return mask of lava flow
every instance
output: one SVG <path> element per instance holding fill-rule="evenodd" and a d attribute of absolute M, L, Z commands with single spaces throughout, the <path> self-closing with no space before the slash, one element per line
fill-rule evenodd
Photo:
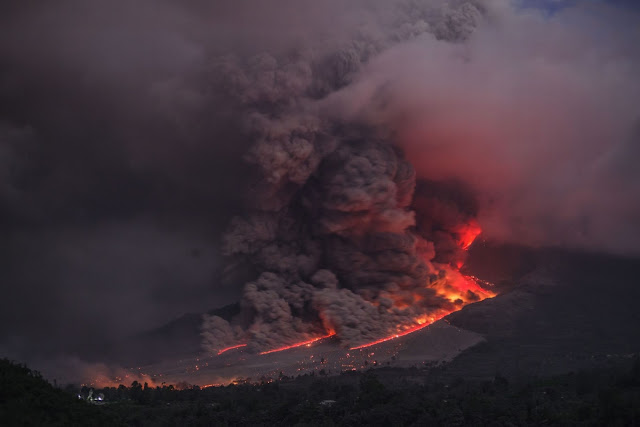
<path fill-rule="evenodd" d="M 435 317 L 430 317 L 429 321 L 425 321 L 414 326 L 408 329 L 398 332 L 393 335 L 383 338 L 364 344 L 350 348 L 350 350 L 355 350 L 365 348 L 407 335 L 422 329 L 430 325 L 436 321 L 439 320 L 449 314 L 451 314 L 448 312 Z"/>
<path fill-rule="evenodd" d="M 485 299 L 494 297 L 495 293 L 488 289 L 484 288 L 479 284 L 479 280 L 473 276 L 466 276 L 461 274 L 455 270 L 451 270 L 448 274 L 448 280 L 437 281 L 428 286 L 435 291 L 438 295 L 448 300 L 459 307 L 457 309 L 469 303 L 481 301 Z"/>
<path fill-rule="evenodd" d="M 460 301 L 462 305 L 470 301 L 462 299 L 465 293 L 472 292 L 477 302 L 485 299 L 494 297 L 496 294 L 483 288 L 477 283 L 477 279 L 472 276 L 462 276 L 464 285 L 460 287 L 455 287 L 451 286 L 452 290 L 456 288 L 457 292 L 449 291 L 440 294 L 453 302 Z M 418 324 L 407 329 L 399 331 L 392 335 L 370 342 L 350 348 L 350 350 L 354 350 L 366 348 L 378 344 L 411 334 L 428 326 L 457 310 L 444 310 L 435 316 L 431 316 L 427 319 L 417 319 Z"/>
<path fill-rule="evenodd" d="M 329 338 L 335 335 L 335 332 L 334 332 L 327 335 L 319 337 L 313 339 L 283 347 L 270 350 L 259 353 L 260 355 L 264 355 L 277 352 L 304 346 L 306 345 L 310 345 L 316 342 L 324 339 Z"/>
<path fill-rule="evenodd" d="M 368 343 L 349 348 L 355 350 L 365 348 L 411 334 L 428 326 L 457 310 L 468 303 L 481 301 L 485 299 L 495 297 L 495 293 L 480 286 L 479 282 L 486 283 L 472 276 L 465 276 L 461 274 L 456 270 L 449 270 L 448 276 L 447 280 L 437 281 L 429 285 L 430 288 L 435 290 L 438 295 L 445 298 L 457 307 L 456 308 L 440 311 L 439 314 L 415 320 L 417 324 L 406 329 L 400 330 L 392 335 Z M 458 233 L 459 237 L 458 244 L 463 250 L 467 250 L 472 244 L 481 232 L 481 228 L 477 222 L 474 220 L 459 228 Z M 458 268 L 462 267 L 461 263 Z"/>
<path fill-rule="evenodd" d="M 217 355 L 220 355 L 230 350 L 231 350 L 244 347 L 248 345 L 246 344 L 239 344 L 237 345 L 236 345 L 222 349 L 218 351 Z"/>
<path fill-rule="evenodd" d="M 482 230 L 480 226 L 476 220 L 470 220 L 468 223 L 462 224 L 455 230 L 458 237 L 458 245 L 464 250 L 468 250 L 477 237 L 477 236 L 481 234 Z"/>
<path fill-rule="evenodd" d="M 397 325 L 396 330 L 393 334 L 367 343 L 350 347 L 350 350 L 358 350 L 408 335 L 424 328 L 471 303 L 494 297 L 495 293 L 488 289 L 492 285 L 473 276 L 465 276 L 459 272 L 460 265 L 456 263 L 457 268 L 450 264 L 439 264 L 438 267 L 443 274 L 438 279 L 424 283 L 426 287 L 434 291 L 437 296 L 446 301 L 440 309 L 416 318 L 409 324 Z M 463 250 L 467 250 L 482 231 L 479 225 L 475 220 L 471 220 L 457 227 L 455 233 L 457 245 Z M 332 337 L 337 334 L 332 330 L 328 330 L 325 335 L 285 346 L 260 352 L 260 356 L 306 346 L 310 346 L 314 343 Z M 218 356 L 230 350 L 247 346 L 247 344 L 239 344 L 218 351 Z M 407 304 L 407 301 L 394 301 L 395 308 L 402 308 L 401 304 Z M 422 297 L 419 293 L 413 296 L 418 302 Z"/>

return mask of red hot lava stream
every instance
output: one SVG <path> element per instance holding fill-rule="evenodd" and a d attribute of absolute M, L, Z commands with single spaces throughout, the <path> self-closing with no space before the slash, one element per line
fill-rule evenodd
<path fill-rule="evenodd" d="M 336 332 L 331 332 L 333 333 L 302 342 L 283 347 L 270 350 L 259 353 L 260 355 L 264 355 L 268 354 L 287 350 L 307 345 L 311 345 L 311 344 L 324 339 L 334 336 Z"/>
<path fill-rule="evenodd" d="M 232 346 L 219 350 L 217 354 L 218 355 L 220 355 L 230 350 L 231 350 L 244 347 L 248 345 L 246 344 L 239 344 L 237 345 Z"/>
<path fill-rule="evenodd" d="M 428 322 L 420 323 L 417 325 L 403 331 L 397 333 L 393 335 L 383 338 L 364 344 L 350 348 L 350 350 L 355 350 L 365 348 L 404 336 L 408 335 L 419 330 L 424 328 L 439 320 L 449 314 L 451 314 L 448 312 L 435 317 L 430 318 Z"/>
<path fill-rule="evenodd" d="M 418 324 L 409 328 L 397 332 L 392 335 L 370 342 L 350 348 L 350 350 L 355 350 L 365 348 L 411 334 L 428 326 L 458 310 L 460 308 L 452 310 L 446 310 L 442 311 L 436 315 L 429 316 L 428 318 L 420 318 L 416 320 Z M 452 301 L 457 300 L 461 300 L 463 292 L 473 290 L 479 301 L 495 296 L 494 293 L 481 287 L 473 276 L 462 276 L 466 286 L 457 288 L 457 292 L 453 292 L 449 290 L 444 290 L 437 292 Z"/>

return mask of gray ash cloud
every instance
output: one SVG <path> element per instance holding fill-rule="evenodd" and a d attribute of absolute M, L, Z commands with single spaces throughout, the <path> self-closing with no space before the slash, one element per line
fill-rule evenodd
<path fill-rule="evenodd" d="M 599 162 L 596 154 L 603 141 L 581 140 L 585 133 L 572 130 L 580 114 L 589 114 L 590 104 L 560 121 L 552 134 L 549 126 L 558 121 L 544 110 L 551 86 L 571 91 L 575 84 L 567 79 L 563 55 L 570 60 L 570 73 L 582 65 L 583 56 L 570 51 L 587 34 L 544 22 L 537 15 L 514 11 L 506 2 L 454 2 L 442 7 L 432 2 L 409 1 L 384 8 L 383 20 L 361 24 L 337 40 L 279 55 L 261 54 L 246 60 L 224 58 L 225 85 L 246 109 L 243 130 L 252 144 L 244 159 L 256 168 L 247 203 L 254 212 L 234 219 L 224 238 L 224 249 L 237 268 L 252 272 L 254 277 L 244 288 L 241 317 L 231 322 L 237 329 L 221 328 L 219 319 L 205 317 L 204 347 L 212 350 L 242 341 L 259 351 L 335 331 L 344 344 L 353 345 L 379 338 L 415 321 L 419 317 L 451 309 L 453 303 L 435 291 L 444 282 L 457 280 L 454 269 L 465 261 L 464 240 L 469 229 L 478 228 L 477 218 L 489 225 L 489 237 L 532 244 L 559 244 L 553 230 L 566 220 L 548 211 L 539 216 L 534 207 L 549 184 L 531 174 L 538 158 L 559 141 L 577 158 L 555 162 L 549 178 L 554 185 L 571 187 L 562 170 L 576 161 Z M 503 85 L 488 73 L 501 72 L 507 60 L 519 58 L 523 51 L 510 52 L 511 42 L 495 40 L 513 33 L 518 25 L 524 25 L 524 45 L 542 34 L 539 27 L 547 25 L 563 39 L 559 47 L 531 47 L 533 55 L 554 64 L 549 72 L 538 71 L 535 62 L 520 77 L 505 69 L 509 83 Z M 623 85 L 612 82 L 610 94 L 620 106 L 631 101 L 619 88 L 639 88 L 622 74 Z M 510 94 L 522 90 L 531 114 L 512 110 Z M 619 126 L 615 117 L 594 122 L 593 131 L 603 136 Z M 601 90 L 573 93 L 561 108 L 572 108 L 580 98 L 592 102 Z M 525 209 L 533 210 L 524 214 L 526 233 L 517 232 L 517 225 L 506 226 L 513 234 L 506 239 L 502 229 Z M 569 230 L 562 234 L 562 245 L 585 245 Z M 590 205 L 571 202 L 563 210 L 588 210 Z M 543 147 L 538 154 L 531 136 L 539 132 Z M 581 9 L 569 17 L 581 22 L 590 15 Z M 529 77 L 531 86 L 544 85 L 539 94 L 522 84 Z M 637 57 L 627 61 L 630 68 L 638 67 Z M 496 123 L 490 112 L 493 107 L 500 115 Z M 570 219 L 572 229 L 579 225 L 579 218 Z M 514 124 L 499 122 L 515 115 Z M 531 152 L 530 158 L 520 157 L 518 151 Z M 215 324 L 215 335 L 208 332 L 209 323 Z M 531 124 L 541 121 L 545 124 L 538 130 Z M 471 291 L 467 301 L 479 299 Z M 547 200 L 549 206 L 565 201 Z"/>
<path fill-rule="evenodd" d="M 260 275 L 244 286 L 242 306 L 245 323 L 239 331 L 225 325 L 218 317 L 206 317 L 203 332 L 206 346 L 215 350 L 245 339 L 255 349 L 267 349 L 323 335 L 333 330 L 345 344 L 359 344 L 393 332 L 399 325 L 411 325 L 418 316 L 431 314 L 452 304 L 427 286 L 432 282 L 443 278 L 447 267 L 431 265 L 430 261 L 435 255 L 434 244 L 415 233 L 415 213 L 411 208 L 415 183 L 415 172 L 409 163 L 387 142 L 366 138 L 361 140 L 344 140 L 329 154 L 324 157 L 313 174 L 292 193 L 285 208 L 277 211 L 264 210 L 244 218 L 236 218 L 225 236 L 225 253 L 247 264 Z M 231 333 L 221 339 L 221 330 Z"/>
<path fill-rule="evenodd" d="M 445 227 L 427 240 L 416 232 L 416 215 L 412 205 L 416 179 L 414 168 L 382 130 L 337 120 L 324 112 L 318 101 L 349 85 L 369 60 L 388 47 L 424 34 L 434 34 L 451 42 L 465 40 L 481 18 L 480 10 L 469 1 L 457 5 L 447 16 L 429 24 L 418 14 L 397 15 L 407 20 L 382 37 L 380 33 L 362 33 L 328 53 L 309 51 L 292 53 L 279 59 L 264 53 L 243 62 L 227 57 L 216 63 L 216 70 L 223 73 L 222 84 L 247 110 L 244 130 L 253 143 L 244 159 L 256 167 L 255 181 L 247 199 L 253 213 L 234 218 L 224 237 L 224 253 L 234 259 L 235 268 L 254 270 L 256 278 L 243 286 L 242 314 L 231 325 L 216 316 L 205 316 L 203 328 L 204 347 L 213 351 L 245 340 L 254 350 L 262 350 L 312 338 L 334 331 L 344 344 L 358 344 L 389 334 L 402 325 L 411 325 L 417 316 L 432 314 L 452 304 L 428 286 L 446 275 L 447 265 L 435 266 L 430 262 L 435 256 L 434 240 L 456 240 Z"/>

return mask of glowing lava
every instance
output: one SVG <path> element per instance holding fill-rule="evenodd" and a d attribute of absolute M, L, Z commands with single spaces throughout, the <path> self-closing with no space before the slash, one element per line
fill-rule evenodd
<path fill-rule="evenodd" d="M 450 308 L 439 311 L 438 314 L 416 319 L 417 324 L 406 329 L 400 330 L 393 335 L 364 344 L 350 348 L 350 350 L 362 349 L 413 333 L 420 330 L 455 311 L 459 310 L 463 306 L 469 303 L 481 301 L 485 299 L 495 297 L 495 293 L 480 286 L 480 280 L 472 276 L 465 276 L 455 269 L 447 269 L 447 273 L 446 278 L 430 283 L 428 286 L 436 291 L 437 295 L 446 299 L 453 304 Z M 473 219 L 468 222 L 459 226 L 455 231 L 458 237 L 457 245 L 464 250 L 467 250 L 473 243 L 482 230 L 480 226 L 476 220 Z M 458 269 L 462 267 L 462 263 L 458 263 Z"/>
<path fill-rule="evenodd" d="M 260 355 L 264 355 L 277 352 L 304 346 L 306 345 L 310 345 L 318 341 L 334 336 L 335 332 L 330 333 L 330 334 L 312 339 L 304 342 L 297 343 L 287 346 L 266 351 L 259 353 Z"/>
<path fill-rule="evenodd" d="M 447 312 L 442 314 L 435 317 L 430 317 L 428 321 L 425 320 L 424 323 L 420 323 L 421 320 L 418 320 L 418 324 L 405 330 L 398 332 L 393 335 L 383 338 L 364 344 L 350 348 L 350 350 L 355 350 L 364 348 L 368 347 L 388 341 L 401 337 L 405 336 L 422 329 L 430 325 L 451 313 Z"/>
<path fill-rule="evenodd" d="M 494 297 L 495 293 L 481 286 L 480 283 L 491 285 L 472 276 L 464 276 L 457 269 L 445 268 L 446 277 L 429 284 L 428 287 L 436 291 L 437 295 L 447 300 L 452 304 L 448 307 L 437 311 L 437 313 L 415 319 L 415 325 L 405 328 L 398 326 L 398 330 L 392 335 L 361 345 L 351 347 L 350 350 L 362 349 L 408 335 L 424 328 L 460 309 L 467 304 Z M 459 226 L 456 232 L 458 239 L 457 243 L 462 250 L 467 250 L 473 243 L 482 230 L 475 219 Z M 312 344 L 320 340 L 334 336 L 335 332 L 331 331 L 328 335 L 260 353 L 262 355 L 273 353 Z M 408 305 L 402 301 L 394 301 L 397 306 Z M 421 295 L 414 295 L 414 299 L 419 300 Z M 462 267 L 461 263 L 458 268 Z"/>
<path fill-rule="evenodd" d="M 349 350 L 358 350 L 379 344 L 408 335 L 424 328 L 471 303 L 494 297 L 496 294 L 482 285 L 493 286 L 475 277 L 462 275 L 458 270 L 462 265 L 461 261 L 457 269 L 448 265 L 439 265 L 445 274 L 438 280 L 432 281 L 424 286 L 434 290 L 438 296 L 451 303 L 433 313 L 416 318 L 413 325 L 398 325 L 397 330 L 394 334 L 374 341 L 352 347 Z M 459 226 L 455 231 L 458 246 L 463 250 L 467 250 L 482 231 L 477 221 L 472 220 Z M 316 338 L 259 353 L 260 356 L 306 346 L 310 346 L 314 343 L 332 337 L 337 334 L 330 329 L 327 334 Z M 413 301 L 420 301 L 423 297 L 418 294 L 414 294 L 411 301 L 399 300 L 394 302 L 394 307 L 400 309 L 408 308 Z M 237 348 L 244 347 L 248 344 L 240 344 L 220 350 L 218 355 Z"/>
<path fill-rule="evenodd" d="M 230 350 L 231 350 L 244 347 L 248 345 L 246 344 L 240 344 L 238 345 L 237 345 L 225 348 L 218 351 L 217 355 L 220 355 Z"/>
<path fill-rule="evenodd" d="M 484 288 L 478 284 L 479 279 L 472 276 L 465 276 L 454 270 L 447 271 L 447 280 L 441 280 L 431 283 L 429 287 L 435 290 L 438 296 L 442 297 L 459 306 L 458 309 L 467 304 L 484 300 L 484 299 L 494 297 L 496 294 L 490 290 Z"/>
<path fill-rule="evenodd" d="M 392 335 L 364 344 L 350 348 L 350 350 L 355 350 L 365 348 L 411 334 L 428 326 L 454 312 L 458 310 L 464 305 L 471 302 L 475 302 L 494 297 L 495 293 L 482 287 L 478 283 L 479 280 L 472 276 L 464 276 L 456 271 L 452 273 L 457 276 L 451 285 L 448 281 L 437 282 L 429 287 L 436 289 L 437 293 L 458 306 L 451 309 L 447 309 L 440 311 L 437 315 L 433 315 L 416 319 L 416 325 L 399 331 Z"/>
<path fill-rule="evenodd" d="M 483 231 L 477 221 L 472 219 L 472 220 L 464 224 L 461 224 L 455 231 L 458 236 L 458 244 L 462 249 L 467 250 L 473 243 L 477 237 Z"/>

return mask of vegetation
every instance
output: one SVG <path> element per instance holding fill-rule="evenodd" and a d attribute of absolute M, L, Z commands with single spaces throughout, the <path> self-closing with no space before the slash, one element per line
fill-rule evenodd
<path fill-rule="evenodd" d="M 120 421 L 115 416 L 79 399 L 68 390 L 64 391 L 55 387 L 43 379 L 39 372 L 30 370 L 26 366 L 14 363 L 6 359 L 0 359 L 0 426 L 60 426 L 85 425 L 100 426 L 121 425 Z"/>
<path fill-rule="evenodd" d="M 107 403 L 101 406 L 93 406 L 78 400 L 75 394 L 55 389 L 23 366 L 2 362 L 2 393 L 0 397 L 0 425 L 53 425 L 57 424 L 158 426 L 167 425 L 396 425 L 612 425 L 627 426 L 640 425 L 640 361 L 636 359 L 631 368 L 609 368 L 515 382 L 499 376 L 487 381 L 468 381 L 457 379 L 446 383 L 415 376 L 427 381 L 416 382 L 405 379 L 400 383 L 389 383 L 384 379 L 395 375 L 382 369 L 331 377 L 306 375 L 294 379 L 282 378 L 278 381 L 204 388 L 191 386 L 178 389 L 172 386 L 153 387 L 135 382 L 129 387 L 107 388 L 94 391 L 103 394 Z M 7 380 L 16 385 L 6 389 Z"/>

